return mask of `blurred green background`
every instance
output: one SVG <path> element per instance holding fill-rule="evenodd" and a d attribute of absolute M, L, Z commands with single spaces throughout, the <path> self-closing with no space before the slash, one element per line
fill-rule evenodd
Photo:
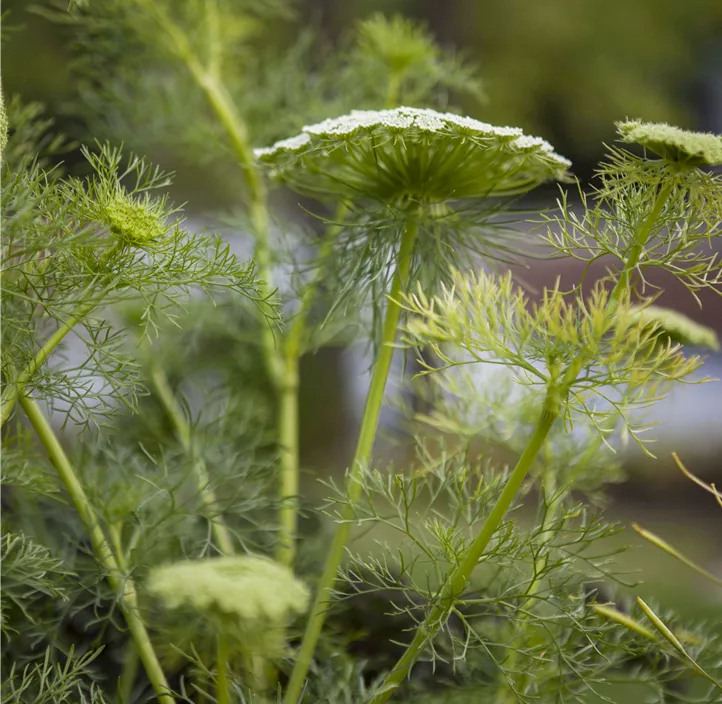
<path fill-rule="evenodd" d="M 517 125 L 552 142 L 559 152 L 571 158 L 577 175 L 588 180 L 606 142 L 614 139 L 614 121 L 628 117 L 671 122 L 686 128 L 722 132 L 722 0 L 398 0 L 306 0 L 296 3 L 296 19 L 278 30 L 289 33 L 311 24 L 333 45 L 345 41 L 357 20 L 379 10 L 388 15 L 397 12 L 426 24 L 436 40 L 479 65 L 486 100 L 468 100 L 460 106 L 470 115 L 493 123 Z M 691 468 L 707 480 L 722 482 L 722 384 L 714 383 L 677 392 L 659 411 L 662 423 L 656 464 L 635 455 L 626 459 L 631 481 L 613 489 L 612 513 L 622 520 L 637 521 L 669 539 L 712 571 L 722 575 L 722 518 L 711 500 L 674 470 L 668 452 L 677 450 Z M 25 100 L 43 101 L 61 129 L 78 139 L 89 139 L 84 126 L 70 108 L 77 95 L 71 75 L 71 31 L 32 13 L 28 2 L 9 0 L 3 3 L 2 80 L 6 95 L 20 94 Z M 342 466 L 354 436 L 354 411 L 364 387 L 355 382 L 364 365 L 355 366 L 333 349 L 305 360 L 302 389 L 302 453 L 305 466 Z M 687 614 L 722 624 L 722 590 L 716 590 L 661 552 L 644 545 L 629 554 L 627 568 L 640 571 L 645 583 L 636 593 L 653 596 Z M 722 332 L 722 306 L 718 297 L 707 297 L 703 313 L 687 295 L 673 290 L 664 301 Z M 526 276 L 537 286 L 552 282 L 557 273 L 576 274 L 572 264 L 560 261 L 535 265 Z M 214 196 L 191 172 L 179 174 L 185 200 L 192 193 L 193 206 L 201 210 Z M 722 377 L 722 356 L 711 356 L 706 371 L 711 376 Z M 636 545 L 642 542 L 630 531 L 622 539 Z"/>
<path fill-rule="evenodd" d="M 300 0 L 295 3 L 297 26 L 313 25 L 336 45 L 351 32 L 355 21 L 377 11 L 389 15 L 397 13 L 426 24 L 440 45 L 457 50 L 479 66 L 488 99 L 484 105 L 462 105 L 477 116 L 495 123 L 513 124 L 544 136 L 575 163 L 576 170 L 592 167 L 602 153 L 602 142 L 613 139 L 613 121 L 630 117 L 672 122 L 687 129 L 718 130 L 722 119 L 722 1 L 706 0 L 448 0 L 442 3 L 435 0 Z M 18 92 L 56 108 L 74 95 L 68 67 L 70 32 L 25 11 L 35 4 L 21 0 L 5 0 L 3 7 L 6 29 L 2 49 L 3 77 L 8 93 Z M 293 23 L 279 28 L 279 32 L 294 32 Z"/>

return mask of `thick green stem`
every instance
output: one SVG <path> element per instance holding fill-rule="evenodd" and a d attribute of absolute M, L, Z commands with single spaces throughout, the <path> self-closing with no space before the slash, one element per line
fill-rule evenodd
<path fill-rule="evenodd" d="M 248 189 L 249 199 L 250 220 L 256 245 L 254 255 L 255 262 L 262 279 L 262 292 L 265 299 L 273 293 L 273 283 L 272 262 L 269 239 L 269 217 L 267 205 L 267 196 L 265 184 L 256 162 L 245 125 L 238 115 L 234 105 L 224 86 L 217 77 L 203 68 L 191 54 L 184 57 L 189 70 L 199 86 L 203 91 L 209 104 L 228 136 L 234 152 L 243 170 Z M 261 326 L 261 342 L 270 379 L 277 391 L 283 385 L 283 364 L 271 327 L 263 320 Z"/>
<path fill-rule="evenodd" d="M 218 636 L 217 659 L 216 670 L 217 670 L 216 693 L 216 700 L 218 704 L 231 704 L 231 698 L 229 676 L 229 657 L 230 655 L 227 638 L 222 629 Z"/>
<path fill-rule="evenodd" d="M 299 403 L 298 398 L 300 357 L 288 355 L 285 360 L 284 380 L 279 399 L 279 456 L 280 472 L 279 497 L 281 502 L 279 512 L 279 532 L 276 558 L 281 564 L 292 566 L 295 558 L 298 517 L 299 473 Z"/>
<path fill-rule="evenodd" d="M 210 479 L 204 461 L 195 457 L 192 441 L 191 428 L 168 382 L 167 377 L 162 369 L 152 364 L 151 369 L 151 378 L 158 397 L 172 423 L 177 436 L 186 453 L 192 458 L 194 471 L 198 487 L 204 506 L 209 510 L 211 526 L 217 549 L 224 555 L 233 555 L 235 551 L 231 534 L 222 517 L 218 514 L 217 497 L 210 485 Z"/>
<path fill-rule="evenodd" d="M 374 366 L 357 445 L 347 482 L 348 503 L 344 509 L 328 554 L 299 652 L 284 699 L 285 704 L 296 704 L 300 698 L 304 683 L 325 619 L 326 610 L 349 537 L 353 518 L 353 507 L 361 493 L 363 480 L 371 455 L 394 349 L 392 345 L 395 340 L 401 312 L 399 298 L 406 286 L 411 265 L 418 227 L 415 223 L 410 223 L 405 231 L 397 259 L 397 268 L 390 294 L 378 357 Z"/>
<path fill-rule="evenodd" d="M 388 83 L 385 104 L 386 109 L 391 109 L 397 106 L 402 79 L 402 72 L 396 71 L 391 73 Z"/>
<path fill-rule="evenodd" d="M 48 339 L 39 350 L 33 359 L 15 379 L 8 382 L 2 394 L 0 417 L 0 427 L 4 426 L 11 414 L 18 398 L 23 392 L 26 386 L 39 369 L 45 362 L 53 351 L 73 328 L 79 322 L 92 311 L 96 303 L 80 305 L 76 312 L 71 315 Z"/>
<path fill-rule="evenodd" d="M 379 694 L 374 697 L 371 704 L 381 704 L 387 701 L 404 680 L 424 648 L 433 638 L 448 616 L 456 598 L 463 592 L 474 570 L 512 503 L 535 460 L 550 430 L 560 413 L 560 403 L 556 394 L 548 394 L 541 414 L 534 431 L 491 512 L 461 561 L 453 570 L 439 594 L 438 601 L 425 620 L 417 629 L 413 639 L 403 655 L 381 685 Z"/>
<path fill-rule="evenodd" d="M 36 402 L 26 396 L 21 396 L 19 402 L 45 448 L 89 536 L 96 558 L 106 571 L 106 578 L 116 594 L 134 643 L 159 702 L 163 704 L 175 704 L 171 691 L 154 650 L 144 623 L 138 611 L 137 591 L 133 580 L 124 573 L 110 546 L 100 523 L 80 482 L 69 460 L 49 423 L 40 410 Z"/>
<path fill-rule="evenodd" d="M 655 223 L 663 209 L 674 187 L 673 183 L 669 182 L 660 189 L 651 210 L 635 235 L 635 241 L 630 249 L 629 256 L 620 277 L 612 291 L 611 300 L 616 300 L 627 290 L 631 288 L 631 275 L 638 264 Z"/>

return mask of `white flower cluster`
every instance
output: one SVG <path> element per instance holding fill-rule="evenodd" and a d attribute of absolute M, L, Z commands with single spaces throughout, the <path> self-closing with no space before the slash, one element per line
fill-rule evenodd
<path fill-rule="evenodd" d="M 274 146 L 254 149 L 254 155 L 258 158 L 280 151 L 297 151 L 310 142 L 310 135 L 304 132 L 300 134 L 277 142 L 273 145 Z"/>
<path fill-rule="evenodd" d="M 246 555 L 202 560 L 188 560 L 156 568 L 151 574 L 148 584 L 149 591 L 162 598 L 170 610 L 189 605 L 202 612 L 212 612 L 235 616 L 240 620 L 255 624 L 260 618 L 275 623 L 283 622 L 290 614 L 303 612 L 306 608 L 309 596 L 308 590 L 287 567 L 262 556 Z"/>
<path fill-rule="evenodd" d="M 549 156 L 563 168 L 567 168 L 572 164 L 569 160 L 555 153 L 552 145 L 541 138 L 525 135 L 519 127 L 499 127 L 470 118 L 449 113 L 440 113 L 430 109 L 400 107 L 395 109 L 375 111 L 356 110 L 347 115 L 336 118 L 327 119 L 317 124 L 303 127 L 302 133 L 294 137 L 282 140 L 269 147 L 254 150 L 257 159 L 284 151 L 299 151 L 311 142 L 311 136 L 324 137 L 347 137 L 362 129 L 381 128 L 397 131 L 413 129 L 427 133 L 455 133 L 461 136 L 502 138 L 512 147 L 525 151 L 538 150 Z"/>

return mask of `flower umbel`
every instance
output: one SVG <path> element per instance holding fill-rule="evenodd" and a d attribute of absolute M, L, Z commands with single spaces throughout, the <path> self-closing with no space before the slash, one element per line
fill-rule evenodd
<path fill-rule="evenodd" d="M 294 577 L 290 569 L 268 558 L 250 555 L 236 557 L 218 558 L 200 561 L 184 561 L 158 568 L 152 573 L 147 586 L 151 593 L 161 598 L 169 610 L 185 606 L 206 614 L 234 621 L 243 628 L 255 629 L 284 623 L 291 615 L 303 612 L 306 608 L 309 596 L 307 588 Z"/>
<path fill-rule="evenodd" d="M 564 178 L 569 161 L 555 153 L 552 146 L 542 139 L 525 135 L 520 128 L 493 126 L 467 117 L 425 109 L 403 107 L 391 110 L 359 111 L 304 127 L 301 134 L 254 152 L 276 177 L 298 192 L 323 200 L 342 202 L 346 213 L 343 226 L 333 242 L 335 274 L 340 291 L 338 301 L 353 295 L 356 302 L 370 289 L 377 309 L 382 306 L 381 298 L 389 287 L 388 268 L 407 225 L 413 223 L 419 230 L 410 280 L 424 282 L 428 289 L 447 279 L 450 268 L 463 266 L 470 254 L 493 259 L 515 259 L 520 249 L 509 244 L 515 233 L 504 213 L 509 200 L 549 180 Z"/>
<path fill-rule="evenodd" d="M 639 144 L 649 150 L 669 161 L 682 163 L 691 166 L 718 165 L 722 163 L 722 136 L 711 133 L 704 133 L 689 131 L 664 123 L 649 123 L 635 120 L 617 123 L 617 129 L 623 142 Z"/>
<path fill-rule="evenodd" d="M 392 110 L 359 111 L 304 127 L 300 135 L 254 151 L 258 159 L 270 167 L 277 178 L 287 182 L 295 189 L 317 197 L 333 197 L 353 201 L 368 199 L 394 203 L 401 199 L 431 202 L 497 195 L 515 194 L 547 180 L 562 177 L 570 165 L 569 161 L 555 153 L 552 146 L 542 139 L 525 135 L 520 128 L 493 126 L 468 117 L 425 109 L 401 107 Z"/>

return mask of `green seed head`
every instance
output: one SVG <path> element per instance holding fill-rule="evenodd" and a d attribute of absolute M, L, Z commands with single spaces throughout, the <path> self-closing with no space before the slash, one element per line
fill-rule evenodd
<path fill-rule="evenodd" d="M 710 133 L 702 133 L 683 130 L 665 123 L 647 123 L 638 121 L 617 122 L 617 129 L 623 142 L 638 144 L 667 160 L 692 166 L 717 165 L 722 164 L 722 136 Z"/>

